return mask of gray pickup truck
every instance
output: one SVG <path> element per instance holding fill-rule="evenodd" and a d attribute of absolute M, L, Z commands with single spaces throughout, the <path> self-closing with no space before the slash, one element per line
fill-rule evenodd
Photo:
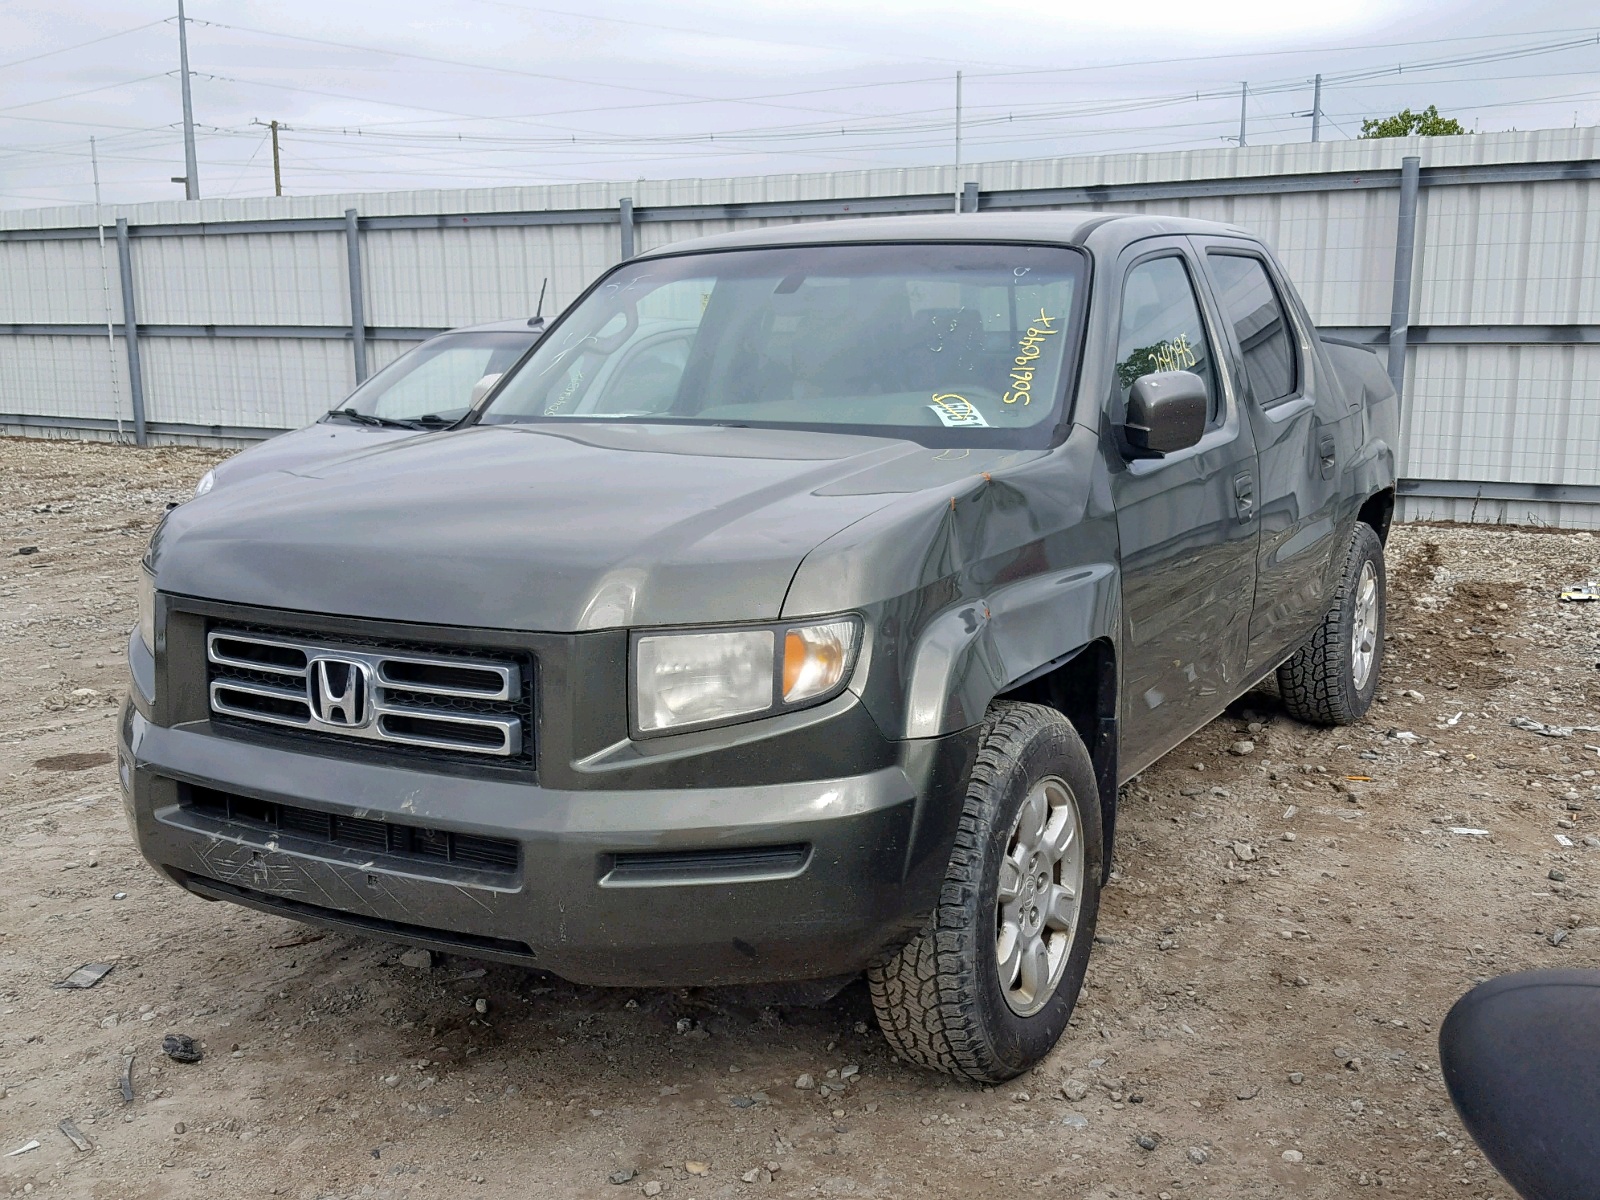
<path fill-rule="evenodd" d="M 842 220 L 707 238 L 635 257 L 604 274 L 455 426 L 219 485 L 167 515 L 147 555 L 118 760 L 134 837 L 158 870 L 191 892 L 331 927 L 545 970 L 588 985 L 785 985 L 780 994 L 825 996 L 864 970 L 885 1036 L 906 1059 L 973 1080 L 1002 1081 L 1037 1063 L 1064 1031 L 1086 968 L 1123 784 L 1273 673 L 1290 714 L 1322 725 L 1356 721 L 1371 704 L 1384 651 L 1384 543 L 1394 503 L 1397 398 L 1372 353 L 1321 339 L 1272 253 L 1248 232 L 1225 225 L 1138 215 L 1062 213 Z"/>

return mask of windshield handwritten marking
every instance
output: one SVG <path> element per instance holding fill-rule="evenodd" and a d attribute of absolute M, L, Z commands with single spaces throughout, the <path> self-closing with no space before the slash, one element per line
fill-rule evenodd
<path fill-rule="evenodd" d="M 1035 370 L 1033 363 L 1040 358 L 1047 336 L 1058 334 L 1061 330 L 1050 327 L 1058 318 L 1049 316 L 1042 307 L 1036 325 L 1031 325 L 1019 343 L 1019 351 L 1012 368 L 1010 390 L 1003 396 L 1003 402 L 1009 405 L 1020 402 L 1025 406 L 1031 404 L 1031 389 Z"/>
<path fill-rule="evenodd" d="M 1186 334 L 1181 332 L 1174 338 L 1164 340 L 1147 347 L 1136 348 L 1116 368 L 1122 388 L 1130 388 L 1135 380 L 1147 374 L 1164 371 L 1183 370 L 1197 365 L 1198 357 Z"/>

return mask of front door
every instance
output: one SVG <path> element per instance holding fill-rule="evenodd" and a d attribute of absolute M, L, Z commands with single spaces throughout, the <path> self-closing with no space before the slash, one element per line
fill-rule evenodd
<path fill-rule="evenodd" d="M 1130 461 L 1113 470 L 1111 481 L 1120 541 L 1124 617 L 1122 731 L 1123 775 L 1127 777 L 1144 768 L 1215 716 L 1242 688 L 1255 583 L 1258 522 L 1255 518 L 1256 458 L 1252 433 L 1221 355 L 1216 323 L 1197 284 L 1199 264 L 1187 239 L 1173 238 L 1136 243 L 1123 261 L 1115 377 L 1110 381 L 1107 418 L 1121 425 L 1131 384 L 1141 375 L 1159 370 L 1187 369 L 1204 379 L 1211 402 L 1207 428 L 1198 445 L 1163 458 Z"/>

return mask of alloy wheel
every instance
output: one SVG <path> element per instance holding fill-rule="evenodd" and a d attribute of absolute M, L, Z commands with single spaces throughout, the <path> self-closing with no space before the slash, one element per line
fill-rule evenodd
<path fill-rule="evenodd" d="M 999 877 L 996 954 L 1000 984 L 1008 1005 L 1019 1016 L 1031 1016 L 1045 1006 L 1060 982 L 1077 930 L 1084 873 L 1084 850 L 1076 799 L 1065 781 L 1052 775 L 1035 784 L 1022 804 L 1009 835 Z"/>

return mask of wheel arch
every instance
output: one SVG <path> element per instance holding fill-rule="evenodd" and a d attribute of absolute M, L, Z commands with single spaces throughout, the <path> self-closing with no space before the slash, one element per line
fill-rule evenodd
<path fill-rule="evenodd" d="M 1357 520 L 1373 528 L 1377 535 L 1381 544 L 1386 544 L 1395 509 L 1395 490 L 1392 486 L 1373 493 L 1364 501 L 1359 510 Z"/>
<path fill-rule="evenodd" d="M 1037 703 L 1061 712 L 1075 728 L 1089 755 L 1097 784 L 1104 852 L 1101 884 L 1110 878 L 1118 793 L 1118 681 L 1115 645 L 1109 637 L 1101 637 L 1035 670 L 1005 688 L 996 698 Z"/>

